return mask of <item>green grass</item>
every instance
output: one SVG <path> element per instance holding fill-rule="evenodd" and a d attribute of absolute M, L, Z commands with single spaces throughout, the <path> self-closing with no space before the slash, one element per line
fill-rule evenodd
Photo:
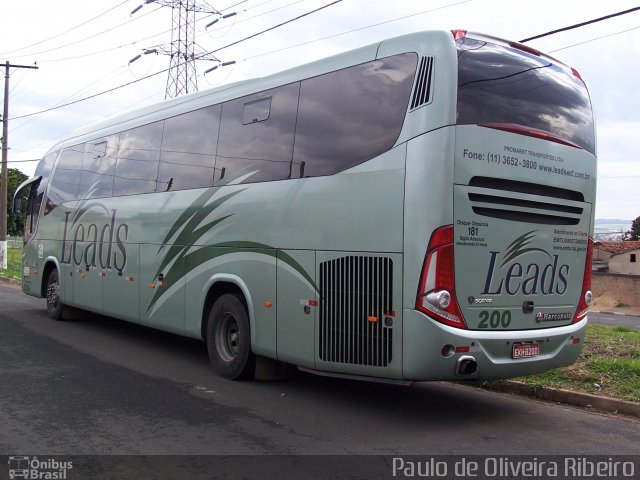
<path fill-rule="evenodd" d="M 8 253 L 7 264 L 8 268 L 5 270 L 0 269 L 0 277 L 11 278 L 21 279 L 22 264 L 21 266 L 22 248 L 12 248 L 10 247 L 7 249 Z"/>
<path fill-rule="evenodd" d="M 531 385 L 571 390 L 606 396 L 640 403 L 640 331 L 630 329 L 623 326 L 610 327 L 591 324 L 588 328 L 588 332 L 583 351 L 576 363 L 570 366 L 553 370 L 539 375 L 524 377 L 519 380 Z"/>

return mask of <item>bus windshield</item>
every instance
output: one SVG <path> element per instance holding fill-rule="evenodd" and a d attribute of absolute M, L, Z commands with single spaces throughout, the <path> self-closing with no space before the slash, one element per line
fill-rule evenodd
<path fill-rule="evenodd" d="M 595 155 L 595 130 L 589 95 L 583 81 L 571 72 L 544 57 L 505 45 L 501 45 L 466 37 L 457 40 L 458 58 L 458 89 L 457 124 L 493 125 L 498 124 L 531 128 L 547 132 L 558 138 L 576 145 Z"/>

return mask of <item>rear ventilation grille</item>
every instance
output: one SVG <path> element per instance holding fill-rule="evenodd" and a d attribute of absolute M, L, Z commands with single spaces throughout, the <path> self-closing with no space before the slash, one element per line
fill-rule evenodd
<path fill-rule="evenodd" d="M 393 263 L 390 258 L 380 257 L 348 256 L 325 262 L 320 264 L 320 292 L 321 296 L 319 352 L 321 361 L 383 367 L 388 365 L 392 358 L 392 322 L 387 322 L 386 317 L 393 318 L 392 291 Z"/>
<path fill-rule="evenodd" d="M 469 183 L 469 187 L 478 187 L 468 194 L 474 213 L 484 216 L 519 222 L 554 225 L 575 225 L 579 223 L 582 215 L 584 198 L 582 193 L 566 189 L 531 183 L 485 177 L 473 177 Z"/>
<path fill-rule="evenodd" d="M 415 87 L 410 109 L 412 110 L 428 103 L 431 101 L 432 91 L 433 57 L 422 57 L 419 64 L 418 76 Z"/>
<path fill-rule="evenodd" d="M 578 202 L 584 202 L 584 198 L 583 193 L 561 188 L 538 184 L 504 179 L 489 177 L 483 177 L 477 176 L 470 179 L 469 186 L 472 186 L 505 191 L 536 195 L 551 197 L 559 199 L 570 200 Z"/>

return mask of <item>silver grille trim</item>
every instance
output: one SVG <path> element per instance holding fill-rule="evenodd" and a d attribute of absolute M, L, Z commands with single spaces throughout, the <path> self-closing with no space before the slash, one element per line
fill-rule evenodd
<path fill-rule="evenodd" d="M 320 312 L 319 352 L 321 360 L 330 362 L 374 366 L 387 366 L 392 358 L 393 307 L 392 296 L 393 261 L 386 257 L 347 256 L 320 263 L 320 291 L 321 295 Z"/>

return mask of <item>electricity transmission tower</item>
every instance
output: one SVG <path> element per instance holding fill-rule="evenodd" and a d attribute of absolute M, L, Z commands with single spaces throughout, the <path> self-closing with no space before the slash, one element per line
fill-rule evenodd
<path fill-rule="evenodd" d="M 146 0 L 142 4 L 132 11 L 131 16 L 141 9 L 144 5 L 153 3 L 165 7 L 170 7 L 172 11 L 172 18 L 171 43 L 160 45 L 144 49 L 142 54 L 138 55 L 129 61 L 130 64 L 147 54 L 162 54 L 170 57 L 170 63 L 166 85 L 165 98 L 171 98 L 198 91 L 197 83 L 196 60 L 202 60 L 220 63 L 219 59 L 199 47 L 195 40 L 195 22 L 197 13 L 213 15 L 217 15 L 220 17 L 209 24 L 209 26 L 221 18 L 228 18 L 236 13 L 223 15 L 204 0 Z"/>

